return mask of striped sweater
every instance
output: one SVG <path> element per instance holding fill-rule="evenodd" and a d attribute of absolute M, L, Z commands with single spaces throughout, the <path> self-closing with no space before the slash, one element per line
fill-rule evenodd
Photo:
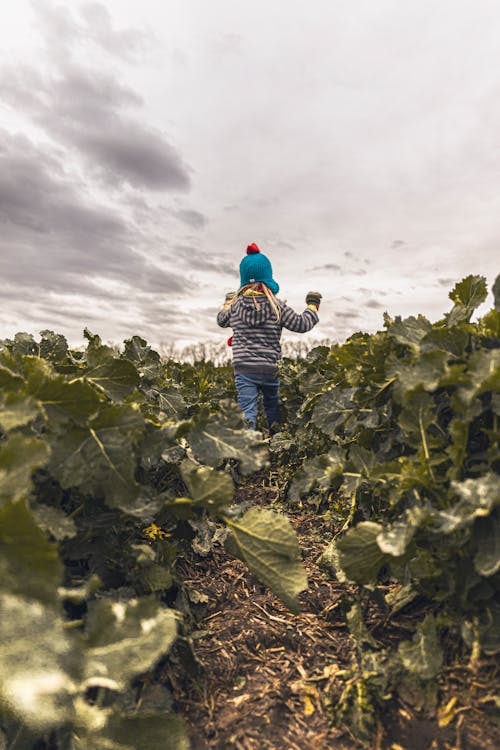
<path fill-rule="evenodd" d="M 280 340 L 283 327 L 295 332 L 304 333 L 312 329 L 319 319 L 317 313 L 309 307 L 301 314 L 297 313 L 285 303 L 277 300 L 281 310 L 281 319 L 277 322 L 275 314 L 269 302 L 263 294 L 256 296 L 240 296 L 229 308 L 221 309 L 216 317 L 219 326 L 233 328 L 232 354 L 235 374 L 268 373 L 275 373 L 278 360 L 281 358 L 281 349 Z"/>

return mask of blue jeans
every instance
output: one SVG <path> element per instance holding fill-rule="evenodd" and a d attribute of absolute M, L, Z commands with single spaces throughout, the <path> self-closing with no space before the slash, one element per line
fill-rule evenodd
<path fill-rule="evenodd" d="M 236 387 L 238 394 L 238 403 L 246 418 L 252 425 L 255 430 L 256 426 L 258 409 L 258 400 L 259 392 L 262 393 L 263 405 L 268 425 L 270 430 L 274 424 L 280 425 L 279 380 L 275 375 L 268 373 L 255 373 L 253 374 L 239 374 L 235 376 Z"/>

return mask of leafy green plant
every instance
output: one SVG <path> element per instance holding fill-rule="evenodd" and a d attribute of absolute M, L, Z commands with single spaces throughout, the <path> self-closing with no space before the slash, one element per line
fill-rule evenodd
<path fill-rule="evenodd" d="M 435 676 L 442 662 L 439 633 L 445 628 L 460 633 L 472 651 L 490 654 L 500 652 L 500 314 L 497 306 L 475 323 L 470 322 L 475 308 L 487 298 L 485 278 L 469 275 L 449 293 L 454 307 L 434 324 L 421 315 L 405 319 L 385 317 L 385 330 L 372 335 L 358 333 L 344 344 L 312 352 L 304 361 L 284 366 L 282 376 L 286 398 L 292 403 L 286 435 L 277 435 L 271 446 L 282 460 L 293 462 L 296 468 L 287 492 L 291 503 L 310 502 L 311 495 L 325 508 L 339 492 L 349 510 L 342 532 L 326 548 L 321 562 L 333 576 L 359 585 L 368 596 L 379 597 L 377 583 L 391 584 L 386 604 L 389 613 L 421 601 L 426 603 L 427 618 L 418 626 L 413 640 L 401 643 L 394 656 L 401 676 L 406 672 L 422 682 Z M 361 661 L 374 650 L 364 644 Z M 358 680 L 367 671 L 358 664 Z"/>
<path fill-rule="evenodd" d="M 243 474 L 256 471 L 266 464 L 269 455 L 260 434 L 246 429 L 235 403 L 221 399 L 225 374 L 212 378 L 199 398 L 203 376 L 176 363 L 165 362 L 138 336 L 126 341 L 122 352 L 103 344 L 99 337 L 86 330 L 87 346 L 84 351 L 70 351 L 63 337 L 45 330 L 38 341 L 26 333 L 0 343 L 0 703 L 7 746 L 19 750 L 36 748 L 125 750 L 187 748 L 189 743 L 183 722 L 173 713 L 168 694 L 160 707 L 137 698 L 142 676 L 169 653 L 183 624 L 178 592 L 183 587 L 175 566 L 178 555 L 190 555 L 196 528 L 202 528 L 210 518 L 226 524 L 236 553 L 291 608 L 296 610 L 298 593 L 307 585 L 297 542 L 287 518 L 275 512 L 253 509 L 242 515 L 235 512 L 233 481 L 225 469 L 229 459 L 237 461 Z"/>

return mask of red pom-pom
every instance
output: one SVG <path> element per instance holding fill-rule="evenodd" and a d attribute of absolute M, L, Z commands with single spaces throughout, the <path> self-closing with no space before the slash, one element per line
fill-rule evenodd
<path fill-rule="evenodd" d="M 260 249 L 259 248 L 255 243 L 251 243 L 247 248 L 246 253 L 249 254 L 253 254 L 260 253 Z"/>

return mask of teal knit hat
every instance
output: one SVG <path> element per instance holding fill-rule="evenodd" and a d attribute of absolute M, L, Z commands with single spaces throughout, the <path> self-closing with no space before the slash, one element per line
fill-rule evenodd
<path fill-rule="evenodd" d="M 276 295 L 279 291 L 279 286 L 273 278 L 272 266 L 268 258 L 260 252 L 260 250 L 256 244 L 252 243 L 247 247 L 246 254 L 240 264 L 240 286 L 244 286 L 251 283 L 258 282 L 264 283 Z"/>

